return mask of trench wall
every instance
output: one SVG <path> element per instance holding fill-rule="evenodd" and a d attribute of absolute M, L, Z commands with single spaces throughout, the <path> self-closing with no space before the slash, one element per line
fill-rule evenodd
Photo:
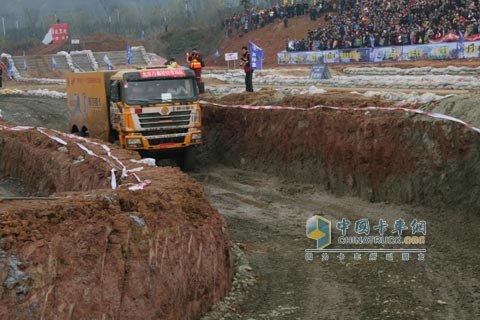
<path fill-rule="evenodd" d="M 150 179 L 151 184 L 142 190 L 131 191 L 125 186 L 133 181 L 122 181 L 126 185 L 114 190 L 110 189 L 110 167 L 97 158 L 86 155 L 71 141 L 63 148 L 49 138 L 35 131 L 0 132 L 0 162 L 3 173 L 25 180 L 34 194 L 53 195 L 62 200 L 0 201 L 0 319 L 196 319 L 209 310 L 212 304 L 229 292 L 232 276 L 233 264 L 225 221 L 207 201 L 201 186 L 176 168 L 145 168 L 137 174 L 142 180 Z M 114 150 L 117 157 L 131 169 L 133 165 L 128 161 L 137 155 L 121 150 Z M 98 147 L 89 146 L 98 155 L 101 151 Z M 86 158 L 83 162 L 76 162 L 81 154 Z"/>
<path fill-rule="evenodd" d="M 420 116 L 405 115 L 397 112 L 367 113 L 326 111 L 248 110 L 206 106 L 203 113 L 205 144 L 201 153 L 206 160 L 256 170 L 262 170 L 287 177 L 294 182 L 319 184 L 335 194 L 359 196 L 370 201 L 386 201 L 443 208 L 451 208 L 477 213 L 480 209 L 480 135 L 455 123 L 433 120 Z"/>

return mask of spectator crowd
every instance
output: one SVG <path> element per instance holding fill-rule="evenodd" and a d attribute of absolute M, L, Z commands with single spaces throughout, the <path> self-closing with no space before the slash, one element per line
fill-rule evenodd
<path fill-rule="evenodd" d="M 479 21 L 480 17 L 480 7 L 479 0 L 326 0 L 318 2 L 317 7 L 311 7 L 310 10 L 315 10 L 317 18 L 320 12 L 324 13 L 323 19 L 328 22 L 326 26 L 308 32 L 304 39 L 291 41 L 287 44 L 287 51 L 308 51 L 401 45 L 424 44 L 440 39 L 448 32 L 460 34 L 464 37 L 480 33 Z"/>
<path fill-rule="evenodd" d="M 279 4 L 268 8 L 259 8 L 255 7 L 247 10 L 242 14 L 236 13 L 224 19 L 223 24 L 227 36 L 230 37 L 234 35 L 241 36 L 251 30 L 262 28 L 266 25 L 278 21 L 284 21 L 286 27 L 288 23 L 286 22 L 290 18 L 303 15 L 310 14 L 310 16 L 317 15 L 317 11 L 310 10 L 309 5 L 304 1 L 300 3 L 283 5 Z"/>

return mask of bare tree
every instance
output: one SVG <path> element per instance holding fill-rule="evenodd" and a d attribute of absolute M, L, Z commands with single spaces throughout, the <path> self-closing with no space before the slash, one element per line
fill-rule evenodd
<path fill-rule="evenodd" d="M 245 11 L 251 6 L 251 0 L 240 0 L 240 5 L 243 6 Z"/>

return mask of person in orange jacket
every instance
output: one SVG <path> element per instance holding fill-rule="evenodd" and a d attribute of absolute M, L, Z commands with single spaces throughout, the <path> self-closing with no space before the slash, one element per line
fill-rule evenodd
<path fill-rule="evenodd" d="M 201 54 L 200 53 L 196 48 L 193 48 L 191 54 L 188 55 L 188 60 L 190 63 L 190 69 L 191 69 L 195 72 L 195 76 L 197 85 L 200 85 L 201 79 L 202 69 L 204 65 L 203 59 Z"/>

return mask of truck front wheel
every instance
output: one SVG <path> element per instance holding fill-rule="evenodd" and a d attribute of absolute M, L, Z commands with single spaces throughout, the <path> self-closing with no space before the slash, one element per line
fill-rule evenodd
<path fill-rule="evenodd" d="M 195 152 L 194 147 L 187 147 L 187 148 L 178 154 L 176 158 L 176 162 L 179 167 L 185 172 L 194 170 L 195 164 Z"/>

